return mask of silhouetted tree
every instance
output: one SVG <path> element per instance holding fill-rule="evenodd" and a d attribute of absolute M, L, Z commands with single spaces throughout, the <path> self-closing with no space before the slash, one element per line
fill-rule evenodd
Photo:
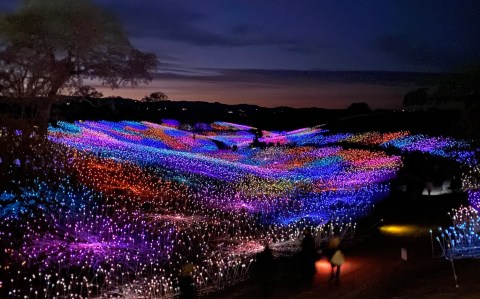
<path fill-rule="evenodd" d="M 155 102 L 164 101 L 168 99 L 168 97 L 165 93 L 161 92 L 154 92 L 149 95 L 150 96 L 145 96 L 142 100 L 146 102 Z"/>
<path fill-rule="evenodd" d="M 404 108 L 424 108 L 429 102 L 428 89 L 426 88 L 421 88 L 413 91 L 409 92 L 404 96 L 403 105 Z"/>
<path fill-rule="evenodd" d="M 364 102 L 359 102 L 361 103 L 353 103 L 350 105 L 349 105 L 347 109 L 355 113 L 367 113 L 371 112 L 371 109 L 368 104 Z"/>
<path fill-rule="evenodd" d="M 434 98 L 438 106 L 452 107 L 452 109 L 456 109 L 462 112 L 462 116 L 457 125 L 456 129 L 456 133 L 463 137 L 470 137 L 479 138 L 480 134 L 480 67 L 478 64 L 470 67 L 470 69 L 461 73 L 451 75 L 450 78 L 441 84 L 433 95 Z"/>
<path fill-rule="evenodd" d="M 461 109 L 463 108 L 470 110 L 471 106 L 475 106 L 480 98 L 480 66 L 476 66 L 465 72 L 450 75 L 448 79 L 443 82 L 432 96 L 436 104 L 439 105 L 446 103 L 454 103 L 461 104 L 461 106 L 457 105 L 456 107 Z"/>
<path fill-rule="evenodd" d="M 89 86 L 81 86 L 75 90 L 72 95 L 84 98 L 99 98 L 103 97 L 103 93 L 102 93 L 98 91 L 93 87 Z"/>
<path fill-rule="evenodd" d="M 19 103 L 27 99 L 37 104 L 35 120 L 39 125 L 42 133 L 46 132 L 51 105 L 66 87 L 81 86 L 84 79 L 99 79 L 103 85 L 115 88 L 128 84 L 133 86 L 151 81 L 150 71 L 157 68 L 157 60 L 155 55 L 137 50 L 130 43 L 120 24 L 106 11 L 89 0 L 26 0 L 17 12 L 0 17 L 0 95 L 17 99 Z"/>
<path fill-rule="evenodd" d="M 403 103 L 403 107 L 409 109 L 422 108 L 420 109 L 431 108 L 454 110 L 460 113 L 459 121 L 452 128 L 452 134 L 460 137 L 479 138 L 480 122 L 480 65 L 472 65 L 469 70 L 459 73 L 450 74 L 433 92 L 429 93 L 427 88 L 421 88 L 410 92 L 405 95 Z"/>

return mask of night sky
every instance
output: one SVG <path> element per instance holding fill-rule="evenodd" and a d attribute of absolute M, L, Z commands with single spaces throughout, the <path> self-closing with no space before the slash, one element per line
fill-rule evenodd
<path fill-rule="evenodd" d="M 103 90 L 104 94 L 138 98 L 157 90 L 165 92 L 171 99 L 215 101 L 227 103 L 251 103 L 269 107 L 278 106 L 343 108 L 354 102 L 368 102 L 373 108 L 399 108 L 404 93 L 415 88 L 432 84 L 432 79 L 419 73 L 458 72 L 480 61 L 480 1 L 379 0 L 375 1 L 246 1 L 172 1 L 94 0 L 114 13 L 125 27 L 133 44 L 142 50 L 156 52 L 160 62 L 159 73 L 150 85 L 133 89 Z M 20 1 L 0 0 L 0 9 L 5 12 L 12 11 Z"/>

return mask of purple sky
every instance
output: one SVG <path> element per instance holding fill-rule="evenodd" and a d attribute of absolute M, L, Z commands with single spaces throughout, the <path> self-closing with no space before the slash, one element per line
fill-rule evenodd
<path fill-rule="evenodd" d="M 143 50 L 155 52 L 161 62 L 158 77 L 148 86 L 134 89 L 102 90 L 105 94 L 138 98 L 157 90 L 164 91 L 171 99 L 216 101 L 228 103 L 252 103 L 264 106 L 327 107 L 339 108 L 348 106 L 352 102 L 365 101 L 373 107 L 398 107 L 405 93 L 414 88 L 428 85 L 432 81 L 411 72 L 426 72 L 430 73 L 458 71 L 480 61 L 480 1 L 412 0 L 344 1 L 340 0 L 322 1 L 257 1 L 251 0 L 183 1 L 92 0 L 112 12 L 125 27 L 133 44 Z M 13 10 L 20 1 L 0 0 L 0 9 L 5 12 Z M 363 71 L 354 74 L 337 71 Z M 382 73 L 377 71 L 397 72 L 396 74 Z"/>

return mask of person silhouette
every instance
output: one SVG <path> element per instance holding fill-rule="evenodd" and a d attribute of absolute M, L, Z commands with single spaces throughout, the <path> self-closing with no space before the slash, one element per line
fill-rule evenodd
<path fill-rule="evenodd" d="M 427 178 L 426 185 L 426 189 L 429 196 L 430 196 L 433 189 L 433 181 L 429 178 Z"/>
<path fill-rule="evenodd" d="M 315 242 L 310 228 L 307 227 L 304 231 L 303 235 L 304 235 L 301 245 L 301 250 L 302 272 L 304 275 L 307 282 L 311 283 L 313 276 L 316 272 L 315 264 L 316 260 Z"/>
<path fill-rule="evenodd" d="M 266 242 L 264 250 L 257 254 L 257 270 L 259 287 L 261 288 L 262 298 L 268 298 L 271 296 L 273 281 L 273 277 L 275 273 L 275 266 L 274 262 L 273 253 L 269 246 L 268 242 Z"/>
<path fill-rule="evenodd" d="M 194 267 L 193 263 L 186 263 L 182 268 L 180 277 L 179 278 L 179 282 L 180 292 L 179 299 L 190 299 L 197 298 L 197 292 L 193 278 L 193 275 Z"/>
<path fill-rule="evenodd" d="M 341 241 L 339 237 L 335 237 L 331 239 L 330 238 L 328 245 L 327 252 L 327 256 L 331 265 L 331 269 L 330 280 L 331 281 L 335 280 L 337 284 L 338 282 L 339 284 L 341 266 L 343 265 L 345 259 L 343 254 L 340 248 L 340 245 Z"/>

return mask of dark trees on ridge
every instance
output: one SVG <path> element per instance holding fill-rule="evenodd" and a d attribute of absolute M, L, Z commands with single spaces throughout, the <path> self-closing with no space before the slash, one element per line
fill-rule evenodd
<path fill-rule="evenodd" d="M 368 104 L 364 102 L 359 102 L 361 103 L 351 103 L 353 104 L 349 105 L 348 110 L 353 112 L 357 114 L 363 113 L 367 113 L 371 112 L 371 109 Z"/>
<path fill-rule="evenodd" d="M 403 103 L 403 107 L 411 111 L 433 109 L 454 110 L 462 114 L 454 129 L 455 134 L 461 137 L 478 138 L 480 127 L 480 66 L 474 66 L 468 71 L 461 73 L 451 74 L 436 88 L 429 92 L 427 88 L 421 88 L 410 92 L 405 95 Z"/>
<path fill-rule="evenodd" d="M 159 91 L 151 93 L 149 96 L 145 96 L 142 100 L 145 102 L 158 102 L 168 100 L 168 96 L 164 93 Z"/>
<path fill-rule="evenodd" d="M 429 101 L 428 94 L 428 89 L 426 88 L 422 88 L 409 92 L 404 96 L 403 103 L 403 107 L 406 108 L 417 107 L 422 108 L 426 105 L 427 105 Z"/>
<path fill-rule="evenodd" d="M 103 97 L 103 93 L 102 93 L 98 91 L 93 87 L 85 85 L 79 87 L 74 91 L 73 91 L 72 95 L 76 97 L 89 98 L 99 98 Z"/>

